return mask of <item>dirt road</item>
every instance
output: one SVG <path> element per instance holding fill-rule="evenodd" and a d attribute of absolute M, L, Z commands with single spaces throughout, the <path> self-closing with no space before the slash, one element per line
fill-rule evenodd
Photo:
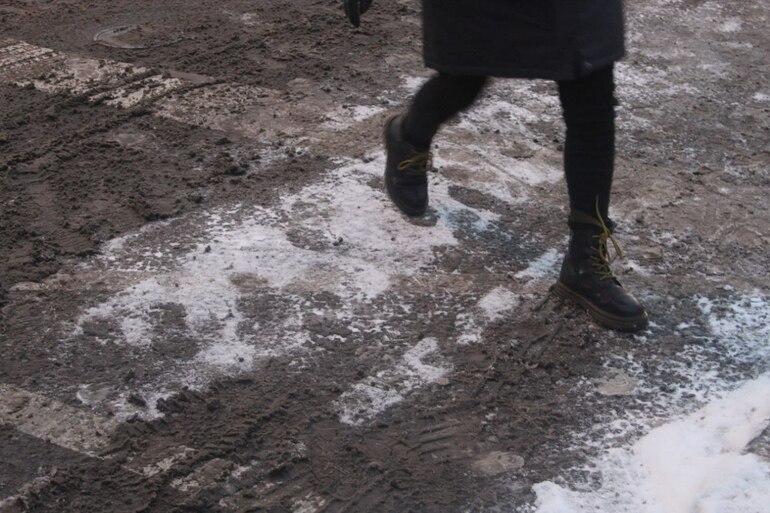
<path fill-rule="evenodd" d="M 627 258 L 616 267 L 621 279 L 650 308 L 651 328 L 637 337 L 606 332 L 549 295 L 566 241 L 566 198 L 560 166 L 563 135 L 555 89 L 549 82 L 495 81 L 480 104 L 448 127 L 438 138 L 430 211 L 424 220 L 407 221 L 390 206 L 382 192 L 380 130 L 386 116 L 399 110 L 428 73 L 421 67 L 418 1 L 377 1 L 359 31 L 346 26 L 337 0 L 146 2 L 4 0 L 0 7 L 0 511 L 70 512 L 496 512 L 639 511 L 665 500 L 617 479 L 619 463 L 605 459 L 609 451 L 627 451 L 665 425 L 740 390 L 753 399 L 727 401 L 747 416 L 732 416 L 750 437 L 725 452 L 767 467 L 770 447 L 764 378 L 770 370 L 770 228 L 770 99 L 766 8 L 746 1 L 645 0 L 628 5 L 629 57 L 618 68 L 619 157 L 612 211 Z M 740 492 L 753 501 L 714 511 L 751 511 L 769 481 L 757 480 Z M 704 502 L 728 493 L 715 484 L 695 498 Z"/>

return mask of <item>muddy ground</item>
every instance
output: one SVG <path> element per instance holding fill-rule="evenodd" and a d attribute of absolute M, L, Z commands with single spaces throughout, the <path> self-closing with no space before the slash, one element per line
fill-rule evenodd
<path fill-rule="evenodd" d="M 133 511 L 409 512 L 526 511 L 536 502 L 532 484 L 557 479 L 587 488 L 600 486 L 598 476 L 581 466 L 601 448 L 598 439 L 632 440 L 647 428 L 643 421 L 613 432 L 612 421 L 629 415 L 652 420 L 695 409 L 711 392 L 768 371 L 768 358 L 740 358 L 733 349 L 744 342 L 767 345 L 770 154 L 767 13 L 761 5 L 731 0 L 709 2 L 649 0 L 628 5 L 629 57 L 618 69 L 619 152 L 613 211 L 627 258 L 616 270 L 650 310 L 651 330 L 637 336 L 607 332 L 549 294 L 566 239 L 564 184 L 559 171 L 563 135 L 553 84 L 495 81 L 479 106 L 451 125 L 437 141 L 433 207 L 424 220 L 408 221 L 391 209 L 382 194 L 380 128 L 387 115 L 399 110 L 426 72 L 420 62 L 419 2 L 377 2 L 359 31 L 345 25 L 337 0 L 149 2 L 0 1 L 0 347 L 0 511 Z M 719 331 L 709 315 L 733 324 L 734 331 Z M 767 435 L 751 449 L 767 457 Z"/>

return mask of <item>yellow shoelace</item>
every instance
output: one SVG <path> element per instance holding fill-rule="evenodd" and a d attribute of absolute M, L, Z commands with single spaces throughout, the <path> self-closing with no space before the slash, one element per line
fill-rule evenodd
<path fill-rule="evenodd" d="M 428 151 L 424 152 L 414 152 L 409 158 L 402 161 L 398 164 L 397 169 L 403 172 L 411 169 L 414 172 L 425 173 L 432 168 L 432 162 L 433 156 L 431 152 Z"/>
<path fill-rule="evenodd" d="M 615 251 L 616 258 L 623 259 L 623 253 L 621 247 L 602 217 L 599 208 L 599 198 L 597 195 L 595 208 L 596 210 L 596 216 L 602 229 L 602 232 L 594 236 L 598 244 L 596 248 L 597 256 L 591 258 L 598 275 L 603 279 L 609 279 L 614 277 L 610 266 L 614 259 L 610 254 L 608 242 L 611 242 Z"/>

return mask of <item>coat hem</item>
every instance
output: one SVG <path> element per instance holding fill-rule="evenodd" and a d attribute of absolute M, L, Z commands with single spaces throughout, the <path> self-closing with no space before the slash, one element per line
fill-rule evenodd
<path fill-rule="evenodd" d="M 539 79 L 561 81 L 575 80 L 607 67 L 620 60 L 625 56 L 625 51 L 621 51 L 600 60 L 588 66 L 577 63 L 573 69 L 565 69 L 559 70 L 539 68 L 495 67 L 455 65 L 442 64 L 425 57 L 424 62 L 425 66 L 436 71 L 453 75 L 468 76 L 484 76 L 500 78 L 531 79 Z"/>

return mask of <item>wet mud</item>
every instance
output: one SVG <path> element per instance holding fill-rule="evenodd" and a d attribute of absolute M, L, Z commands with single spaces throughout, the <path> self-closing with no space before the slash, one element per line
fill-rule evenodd
<path fill-rule="evenodd" d="M 391 210 L 381 191 L 380 127 L 387 115 L 400 110 L 422 77 L 418 1 L 376 2 L 360 31 L 347 27 L 337 0 L 186 2 L 29 1 L 0 2 L 0 382 L 5 398 L 0 403 L 0 512 L 487 512 L 532 511 L 534 484 L 559 478 L 598 488 L 597 476 L 581 467 L 598 449 L 601 436 L 627 441 L 644 432 L 644 426 L 610 427 L 624 415 L 664 418 L 668 409 L 693 410 L 700 371 L 734 383 L 767 370 L 767 360 L 735 358 L 729 345 L 762 332 L 768 292 L 768 116 L 766 12 L 743 2 L 643 2 L 628 8 L 630 56 L 618 69 L 619 154 L 612 208 L 629 259 L 616 266 L 618 276 L 648 307 L 654 326 L 637 336 L 607 332 L 549 294 L 566 240 L 564 185 L 559 170 L 563 136 L 553 84 L 495 81 L 478 109 L 453 122 L 436 145 L 435 203 L 424 220 L 408 221 Z M 18 416 L 31 402 L 34 393 L 58 415 L 77 410 L 111 431 L 88 433 L 82 441 Z M 767 455 L 766 436 L 756 439 L 751 452 Z"/>

